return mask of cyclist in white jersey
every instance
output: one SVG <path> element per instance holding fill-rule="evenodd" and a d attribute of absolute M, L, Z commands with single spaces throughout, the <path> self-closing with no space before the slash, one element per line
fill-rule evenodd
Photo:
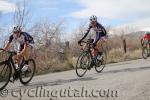
<path fill-rule="evenodd" d="M 4 48 L 4 50 L 8 50 L 10 46 L 13 41 L 19 43 L 20 47 L 18 52 L 17 50 L 17 56 L 16 54 L 13 58 L 16 63 L 16 68 L 18 68 L 18 65 L 20 61 L 24 56 L 25 60 L 25 64 L 23 68 L 21 69 L 24 71 L 26 71 L 28 67 L 28 61 L 30 54 L 31 51 L 33 47 L 34 42 L 33 37 L 26 32 L 22 32 L 21 27 L 19 26 L 17 26 L 13 28 L 13 33 L 9 38 L 9 40 L 6 44 Z"/>

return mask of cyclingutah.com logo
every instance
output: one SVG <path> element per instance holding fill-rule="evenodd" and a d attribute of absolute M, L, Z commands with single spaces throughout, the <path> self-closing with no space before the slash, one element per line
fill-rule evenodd
<path fill-rule="evenodd" d="M 22 97 L 31 98 L 51 98 L 55 99 L 60 98 L 89 98 L 94 97 L 99 98 L 97 97 L 101 98 L 106 97 L 108 98 L 111 97 L 115 98 L 115 97 L 117 98 L 119 93 L 118 92 L 117 90 L 103 89 L 87 89 L 84 87 L 79 88 L 77 89 L 78 88 L 73 88 L 69 86 L 70 87 L 57 89 L 52 89 L 47 87 L 39 86 L 35 87 L 37 88 L 20 89 L 18 89 L 7 91 L 9 90 L 5 89 L 1 91 L 0 92 L 0 96 L 3 97 L 7 97 L 9 95 L 15 98 L 24 98 Z"/>

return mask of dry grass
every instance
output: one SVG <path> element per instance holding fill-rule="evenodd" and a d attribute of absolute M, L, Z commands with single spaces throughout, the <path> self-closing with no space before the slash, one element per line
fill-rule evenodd
<path fill-rule="evenodd" d="M 142 50 L 140 49 L 135 50 L 130 52 L 126 52 L 128 53 L 124 54 L 124 56 L 123 56 L 125 61 L 128 60 L 133 60 L 142 58 Z"/>
<path fill-rule="evenodd" d="M 124 54 L 122 49 L 120 48 L 116 49 L 114 49 L 110 50 L 108 54 L 107 55 L 107 63 L 112 63 L 116 62 L 123 61 L 123 57 L 122 57 Z"/>
<path fill-rule="evenodd" d="M 109 51 L 107 59 L 107 63 L 114 63 L 123 61 L 132 60 L 138 59 L 142 58 L 141 53 L 142 55 L 141 49 L 137 49 L 133 51 L 129 51 L 126 53 L 124 53 L 122 49 L 118 48 L 120 49 L 113 49 Z"/>
<path fill-rule="evenodd" d="M 130 51 L 126 53 L 125 54 L 121 48 L 117 48 L 119 49 L 113 49 L 108 52 L 110 53 L 107 53 L 107 63 L 114 63 L 126 61 L 139 59 L 142 58 L 142 54 L 141 56 L 142 52 L 141 54 L 141 49 L 133 50 L 135 51 Z M 72 67 L 73 65 L 72 69 L 74 67 L 75 68 L 77 60 L 77 57 L 73 57 L 69 59 L 69 62 Z"/>

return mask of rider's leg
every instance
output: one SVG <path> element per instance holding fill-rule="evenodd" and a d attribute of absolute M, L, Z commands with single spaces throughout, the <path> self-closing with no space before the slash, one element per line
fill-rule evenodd
<path fill-rule="evenodd" d="M 10 82 L 14 82 L 14 80 L 18 79 L 18 75 L 19 75 L 18 71 L 20 70 L 19 65 L 21 62 L 23 57 L 19 57 L 16 55 L 12 57 L 15 64 L 16 70 L 17 70 L 14 74 L 12 79 L 10 79 Z"/>
<path fill-rule="evenodd" d="M 18 51 L 18 48 L 16 51 L 17 53 L 18 54 L 12 57 L 14 62 L 15 62 L 15 65 L 16 69 L 19 69 L 19 66 L 23 58 L 22 56 L 17 56 L 23 49 L 24 48 L 21 44 Z"/>
<path fill-rule="evenodd" d="M 15 55 L 14 57 L 13 55 L 13 60 L 15 64 L 16 69 L 19 69 L 19 66 L 20 58 Z"/>
<path fill-rule="evenodd" d="M 102 37 L 101 38 L 98 42 L 97 45 L 96 49 L 97 47 L 98 52 L 100 52 L 101 54 L 103 47 L 102 49 L 102 44 L 103 46 L 105 42 L 106 44 L 107 38 L 108 37 L 104 36 Z"/>
<path fill-rule="evenodd" d="M 24 72 L 28 70 L 29 64 L 28 66 L 28 62 L 31 52 L 31 47 L 29 46 L 27 46 L 27 48 L 24 54 L 24 58 L 25 62 L 21 70 Z"/>
<path fill-rule="evenodd" d="M 96 45 L 95 49 L 92 50 L 92 56 L 96 56 L 97 52 L 100 52 L 100 50 L 99 50 L 101 46 L 102 42 L 101 44 L 101 40 L 99 40 Z"/>
<path fill-rule="evenodd" d="M 107 41 L 107 37 L 106 36 L 102 36 L 98 42 L 97 43 L 95 48 L 97 49 L 93 49 L 92 52 L 93 52 L 92 55 L 95 56 L 96 56 L 96 55 L 98 51 L 101 55 L 102 53 L 102 45 Z"/>
<path fill-rule="evenodd" d="M 27 48 L 27 51 L 26 49 L 24 57 L 25 61 L 25 64 L 29 65 L 28 64 L 28 60 L 30 56 L 32 49 L 33 48 L 29 45 Z"/>

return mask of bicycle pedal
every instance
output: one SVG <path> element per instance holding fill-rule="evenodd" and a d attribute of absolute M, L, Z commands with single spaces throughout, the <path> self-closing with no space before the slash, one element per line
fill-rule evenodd
<path fill-rule="evenodd" d="M 14 83 L 14 81 L 15 81 L 13 77 L 11 77 L 13 78 L 9 80 L 10 83 Z"/>

